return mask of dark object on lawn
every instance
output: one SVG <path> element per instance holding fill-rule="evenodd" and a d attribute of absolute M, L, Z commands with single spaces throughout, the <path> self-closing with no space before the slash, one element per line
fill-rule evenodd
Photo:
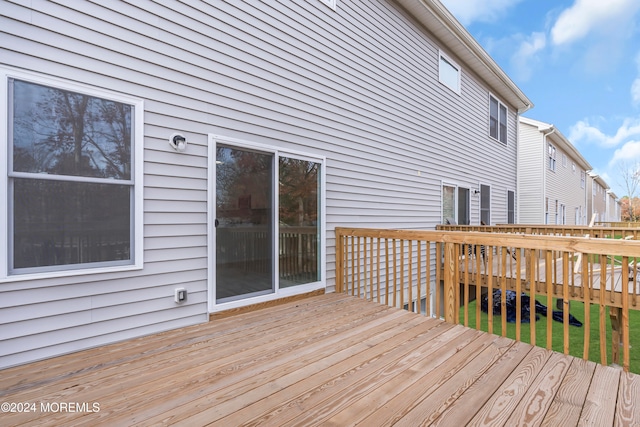
<path fill-rule="evenodd" d="M 506 321 L 514 324 L 516 320 L 516 291 L 506 291 Z M 521 319 L 522 323 L 530 323 L 530 297 L 523 292 L 521 295 Z M 493 291 L 492 311 L 494 315 L 501 315 L 501 290 L 497 289 Z M 536 320 L 540 319 L 538 314 L 545 316 L 548 314 L 548 307 L 535 300 L 535 306 Z M 488 295 L 484 295 L 481 300 L 481 310 L 488 314 Z M 563 322 L 563 311 L 552 311 L 552 318 L 556 321 Z M 582 322 L 575 318 L 573 315 L 569 314 L 569 324 L 578 327 L 582 327 Z"/>

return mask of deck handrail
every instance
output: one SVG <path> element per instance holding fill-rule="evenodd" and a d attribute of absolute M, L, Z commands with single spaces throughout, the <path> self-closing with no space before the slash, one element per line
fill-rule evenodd
<path fill-rule="evenodd" d="M 489 306 L 493 308 L 492 293 L 500 289 L 501 333 L 506 334 L 506 295 L 512 290 L 516 296 L 516 339 L 521 341 L 522 309 L 522 295 L 530 296 L 529 311 L 536 314 L 535 297 L 544 297 L 551 312 L 554 298 L 560 299 L 563 327 L 563 352 L 569 355 L 569 303 L 576 300 L 584 303 L 584 325 L 591 325 L 591 305 L 599 306 L 599 320 L 600 363 L 607 365 L 607 343 L 606 310 L 610 312 L 611 322 L 612 361 L 628 371 L 630 366 L 629 310 L 640 310 L 640 290 L 637 285 L 638 271 L 636 261 L 640 259 L 640 241 L 626 240 L 622 245 L 620 240 L 589 237 L 521 234 L 517 232 L 437 231 L 377 229 L 336 228 L 336 292 L 345 292 L 382 303 L 442 317 L 448 322 L 469 324 L 469 304 L 471 299 L 476 298 L 476 328 L 480 327 L 480 301 L 484 294 Z M 582 358 L 590 359 L 590 328 L 585 326 Z M 547 349 L 552 347 L 552 316 L 547 316 Z M 531 319 L 529 343 L 536 345 L 535 314 Z M 493 313 L 488 309 L 488 331 L 493 332 Z"/>

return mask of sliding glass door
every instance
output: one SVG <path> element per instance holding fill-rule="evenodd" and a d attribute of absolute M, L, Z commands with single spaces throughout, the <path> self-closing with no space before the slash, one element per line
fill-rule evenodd
<path fill-rule="evenodd" d="M 278 292 L 282 289 L 321 282 L 321 229 L 321 182 L 322 162 L 300 156 L 286 154 L 276 151 L 270 152 L 217 143 L 215 150 L 215 303 L 219 304 Z"/>
<path fill-rule="evenodd" d="M 223 302 L 245 297 L 274 292 L 273 259 L 273 182 L 274 155 L 220 146 L 216 150 L 216 279 L 216 302 Z"/>

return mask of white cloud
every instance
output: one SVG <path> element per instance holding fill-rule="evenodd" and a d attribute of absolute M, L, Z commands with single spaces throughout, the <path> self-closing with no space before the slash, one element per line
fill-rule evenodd
<path fill-rule="evenodd" d="M 477 21 L 484 22 L 493 22 L 506 13 L 508 8 L 518 3 L 523 0 L 485 0 L 481 1 L 475 0 L 442 0 L 442 2 L 447 8 L 463 25 L 467 26 L 472 23 Z"/>
<path fill-rule="evenodd" d="M 559 45 L 569 44 L 586 36 L 590 33 L 595 31 L 607 36 L 611 36 L 621 31 L 626 32 L 633 21 L 634 16 L 640 9 L 640 2 L 636 0 L 575 0 L 574 4 L 560 14 L 551 31 L 552 44 Z"/>
<path fill-rule="evenodd" d="M 638 69 L 638 76 L 634 81 L 632 84 L 631 89 L 631 95 L 633 104 L 637 106 L 640 106 L 640 52 L 636 57 L 636 62 Z"/>
<path fill-rule="evenodd" d="M 631 139 L 640 138 L 640 118 L 626 118 L 614 135 L 607 135 L 595 125 L 591 124 L 588 119 L 580 121 L 570 128 L 569 139 L 575 145 L 586 143 L 587 144 L 593 144 L 607 148 L 613 148 L 623 143 L 627 143 Z"/>
<path fill-rule="evenodd" d="M 622 147 L 616 150 L 615 151 L 611 160 L 609 164 L 610 167 L 615 165 L 621 161 L 633 161 L 640 160 L 640 141 L 630 141 L 625 143 Z"/>
<path fill-rule="evenodd" d="M 534 32 L 527 38 L 521 41 L 519 49 L 514 54 L 511 59 L 511 64 L 515 73 L 517 74 L 517 79 L 521 81 L 526 81 L 530 79 L 535 65 L 539 60 L 539 53 L 546 47 L 546 36 L 544 33 Z"/>

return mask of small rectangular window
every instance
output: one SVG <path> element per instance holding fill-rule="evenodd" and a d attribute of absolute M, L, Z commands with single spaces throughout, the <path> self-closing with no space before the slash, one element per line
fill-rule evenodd
<path fill-rule="evenodd" d="M 556 148 L 552 144 L 548 144 L 548 169 L 555 172 L 556 168 Z"/>
<path fill-rule="evenodd" d="M 586 173 L 584 171 L 581 171 L 581 188 L 585 189 Z"/>
<path fill-rule="evenodd" d="M 510 190 L 507 193 L 508 197 L 507 210 L 507 222 L 510 224 L 515 224 L 515 192 Z"/>
<path fill-rule="evenodd" d="M 481 206 L 480 213 L 481 225 L 491 225 L 491 187 L 487 185 L 480 185 L 480 201 Z"/>
<path fill-rule="evenodd" d="M 440 53 L 439 58 L 439 81 L 452 90 L 460 95 L 460 67 L 454 62 L 449 58 L 442 53 Z"/>
<path fill-rule="evenodd" d="M 489 132 L 491 137 L 507 145 L 507 130 L 508 112 L 506 106 L 499 101 L 494 97 L 491 94 L 489 98 L 490 103 Z"/>

